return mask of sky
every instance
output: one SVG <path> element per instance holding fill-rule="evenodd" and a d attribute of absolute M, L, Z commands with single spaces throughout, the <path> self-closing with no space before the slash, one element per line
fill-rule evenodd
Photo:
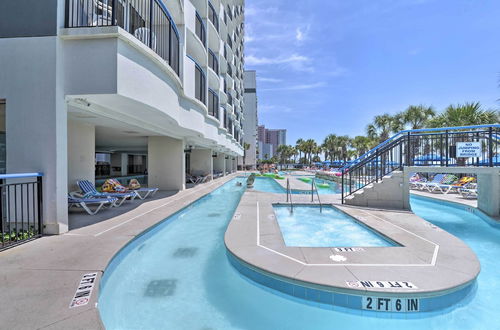
<path fill-rule="evenodd" d="M 330 133 L 353 136 L 363 134 L 375 115 L 386 113 L 394 114 L 413 104 L 432 105 L 439 111 L 451 104 L 478 101 L 486 108 L 499 109 L 500 103 L 500 0 L 246 0 L 245 17 L 245 70 L 257 70 L 258 122 L 269 128 L 287 128 L 287 144 L 294 144 L 298 138 L 312 138 L 320 142 Z"/>

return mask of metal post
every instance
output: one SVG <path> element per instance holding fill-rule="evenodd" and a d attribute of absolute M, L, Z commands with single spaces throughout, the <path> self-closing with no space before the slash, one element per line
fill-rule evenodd
<path fill-rule="evenodd" d="M 399 160 L 400 170 L 403 170 L 404 166 L 403 168 L 403 144 L 404 143 L 400 142 L 399 147 Z"/>
<path fill-rule="evenodd" d="M 375 162 L 376 176 L 376 182 L 378 182 L 379 173 L 377 172 L 379 172 L 378 159 L 379 149 L 377 149 L 376 152 Z"/>
<path fill-rule="evenodd" d="M 111 25 L 114 26 L 116 21 L 116 0 L 112 0 L 112 10 Z"/>
<path fill-rule="evenodd" d="M 311 202 L 315 201 L 314 200 L 314 178 L 311 182 Z"/>
<path fill-rule="evenodd" d="M 152 45 L 153 45 L 152 41 L 153 37 L 153 8 L 154 0 L 150 0 L 149 16 L 150 20 L 149 35 L 149 48 L 153 49 Z M 155 49 L 154 51 L 156 51 Z"/>
<path fill-rule="evenodd" d="M 38 235 L 41 236 L 43 235 L 43 196 L 42 181 L 42 177 L 38 175 L 37 180 L 37 189 L 38 209 Z"/>
<path fill-rule="evenodd" d="M 4 212 L 3 208 L 4 188 L 4 180 L 2 179 L 0 179 L 0 225 L 1 245 L 0 247 L 3 247 L 4 243 Z"/>
<path fill-rule="evenodd" d="M 440 165 L 442 168 L 443 164 L 443 153 L 444 155 L 443 150 L 443 135 L 441 132 L 440 137 L 440 149 L 441 147 L 440 154 Z"/>
<path fill-rule="evenodd" d="M 448 130 L 446 130 L 445 133 L 445 166 L 448 167 L 449 151 L 449 137 Z"/>
<path fill-rule="evenodd" d="M 493 128 L 491 127 L 489 128 L 488 137 L 489 157 L 489 167 L 493 167 L 493 143 L 492 132 Z"/>
<path fill-rule="evenodd" d="M 411 134 L 409 131 L 407 134 L 407 143 L 406 162 L 407 166 L 411 166 L 410 159 L 410 151 L 411 147 L 410 144 L 411 138 Z"/>
<path fill-rule="evenodd" d="M 342 170 L 341 183 L 341 204 L 344 204 L 344 170 Z"/>

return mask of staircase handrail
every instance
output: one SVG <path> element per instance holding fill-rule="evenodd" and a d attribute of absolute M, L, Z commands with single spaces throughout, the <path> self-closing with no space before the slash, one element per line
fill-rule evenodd
<path fill-rule="evenodd" d="M 466 126 L 450 127 L 428 128 L 417 129 L 403 130 L 397 133 L 370 150 L 353 161 L 351 163 L 347 164 L 340 168 L 340 172 L 343 173 L 348 169 L 353 166 L 360 162 L 371 155 L 375 152 L 382 147 L 404 135 L 415 133 L 431 132 L 442 131 L 450 131 L 467 129 L 492 128 L 500 128 L 500 124 L 486 124 L 482 125 L 474 125 Z"/>

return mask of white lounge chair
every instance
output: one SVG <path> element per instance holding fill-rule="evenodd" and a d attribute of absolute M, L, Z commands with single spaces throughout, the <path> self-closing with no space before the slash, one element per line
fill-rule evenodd
<path fill-rule="evenodd" d="M 86 198 L 90 197 L 91 198 L 101 198 L 114 197 L 119 200 L 112 206 L 119 206 L 123 204 L 126 199 L 134 200 L 139 194 L 135 192 L 117 193 L 110 193 L 98 192 L 95 187 L 90 181 L 86 180 L 81 180 L 76 182 L 84 194 L 83 196 Z"/>
<path fill-rule="evenodd" d="M 459 189 L 459 191 L 460 195 L 464 198 L 478 198 L 477 183 L 470 183 L 465 186 Z"/>
<path fill-rule="evenodd" d="M 70 193 L 68 196 L 68 208 L 79 207 L 86 211 L 90 215 L 94 215 L 99 212 L 102 208 L 107 206 L 111 207 L 115 204 L 118 199 L 114 197 L 96 198 L 84 198 L 76 194 L 78 193 Z M 97 205 L 97 209 L 93 210 L 89 206 L 94 206 Z"/>

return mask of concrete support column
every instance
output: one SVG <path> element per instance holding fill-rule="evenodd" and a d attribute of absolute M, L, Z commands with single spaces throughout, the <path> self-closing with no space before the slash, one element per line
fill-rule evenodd
<path fill-rule="evenodd" d="M 128 174 L 128 154 L 126 153 L 122 153 L 121 156 L 121 176 L 127 176 Z"/>
<path fill-rule="evenodd" d="M 185 189 L 185 168 L 184 145 L 184 141 L 168 137 L 155 136 L 148 138 L 148 184 L 153 187 L 158 187 L 162 190 L 181 190 Z"/>
<path fill-rule="evenodd" d="M 226 161 L 225 162 L 226 172 L 231 173 L 232 173 L 232 161 L 231 156 L 227 155 L 224 156 L 228 158 L 224 160 Z"/>
<path fill-rule="evenodd" d="M 191 153 L 191 175 L 209 175 L 213 176 L 213 160 L 212 153 L 211 149 L 193 149 Z"/>
<path fill-rule="evenodd" d="M 222 153 L 217 153 L 217 157 L 214 157 L 213 160 L 213 164 L 214 172 L 221 172 L 225 175 L 226 168 L 225 163 L 225 155 Z"/>
<path fill-rule="evenodd" d="M 67 140 L 68 158 L 68 191 L 77 191 L 80 189 L 75 181 L 84 179 L 95 183 L 95 126 L 93 125 L 77 121 L 68 120 L 68 136 Z"/>
<path fill-rule="evenodd" d="M 490 216 L 497 217 L 500 215 L 500 175 L 498 169 L 491 168 L 491 173 L 477 174 L 478 190 L 478 209 L 484 212 Z"/>
<path fill-rule="evenodd" d="M 0 61 L 1 65 L 0 84 L 0 98 L 6 99 L 6 125 L 7 173 L 43 172 L 43 218 L 45 234 L 59 234 L 68 231 L 67 191 L 68 192 L 67 182 L 68 178 L 67 167 L 68 163 L 67 152 L 67 112 L 64 93 L 64 81 L 61 57 L 57 55 L 60 45 L 58 36 L 52 37 L 22 38 L 0 38 Z"/>

